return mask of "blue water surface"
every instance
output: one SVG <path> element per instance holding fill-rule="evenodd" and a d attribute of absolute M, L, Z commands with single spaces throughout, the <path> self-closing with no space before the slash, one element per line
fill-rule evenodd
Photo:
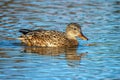
<path fill-rule="evenodd" d="M 0 3 L 0 80 L 120 80 L 120 0 L 1 0 Z M 66 49 L 48 48 L 32 48 L 21 44 L 17 38 L 21 35 L 18 31 L 22 28 L 31 29 L 43 29 L 52 30 L 65 31 L 67 23 L 68 24 L 72 22 L 79 23 L 82 27 L 83 32 L 89 39 L 88 41 L 84 41 L 78 38 L 80 45 L 76 48 L 71 48 L 67 50 Z"/>

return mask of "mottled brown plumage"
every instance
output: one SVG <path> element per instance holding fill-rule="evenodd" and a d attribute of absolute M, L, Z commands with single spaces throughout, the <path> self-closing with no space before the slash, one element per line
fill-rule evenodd
<path fill-rule="evenodd" d="M 76 46 L 78 45 L 78 41 L 77 41 L 76 37 L 79 37 L 83 39 L 84 40 L 88 40 L 82 33 L 81 29 L 79 24 L 75 23 L 72 23 L 68 24 L 68 25 L 66 29 L 66 32 L 63 32 L 51 30 L 35 30 L 21 29 L 20 32 L 23 33 L 21 37 L 18 38 L 25 44 L 29 46 L 33 46 L 48 47 L 71 47 Z"/>

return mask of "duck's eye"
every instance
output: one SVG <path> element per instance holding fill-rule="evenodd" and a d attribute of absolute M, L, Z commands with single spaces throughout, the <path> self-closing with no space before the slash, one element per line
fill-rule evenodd
<path fill-rule="evenodd" d="M 78 29 L 74 28 L 72 29 L 76 30 Z"/>

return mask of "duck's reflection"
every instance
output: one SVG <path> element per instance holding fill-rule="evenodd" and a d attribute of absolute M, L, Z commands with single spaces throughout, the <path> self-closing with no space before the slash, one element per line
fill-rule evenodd
<path fill-rule="evenodd" d="M 73 65 L 73 62 L 78 61 L 80 61 L 82 57 L 83 57 L 87 54 L 85 53 L 80 53 L 78 54 L 76 50 L 77 48 L 76 47 L 72 48 L 48 48 L 34 47 L 25 47 L 24 50 L 24 52 L 31 53 L 36 53 L 42 55 L 55 56 L 59 56 L 63 54 L 65 55 L 65 59 L 67 60 L 68 63 L 69 61 L 68 65 L 70 63 L 71 65 L 71 61 Z"/>

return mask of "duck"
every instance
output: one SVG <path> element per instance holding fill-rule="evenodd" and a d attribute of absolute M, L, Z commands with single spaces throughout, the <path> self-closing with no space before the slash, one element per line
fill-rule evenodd
<path fill-rule="evenodd" d="M 24 29 L 20 29 L 19 32 L 23 34 L 17 38 L 24 44 L 28 46 L 44 47 L 71 47 L 78 46 L 79 44 L 77 38 L 78 37 L 82 39 L 83 40 L 88 40 L 88 38 L 87 37 L 83 35 L 81 28 L 81 26 L 77 23 L 69 23 L 66 28 L 66 31 L 65 32 L 53 30 L 35 29 L 37 30 Z"/>

